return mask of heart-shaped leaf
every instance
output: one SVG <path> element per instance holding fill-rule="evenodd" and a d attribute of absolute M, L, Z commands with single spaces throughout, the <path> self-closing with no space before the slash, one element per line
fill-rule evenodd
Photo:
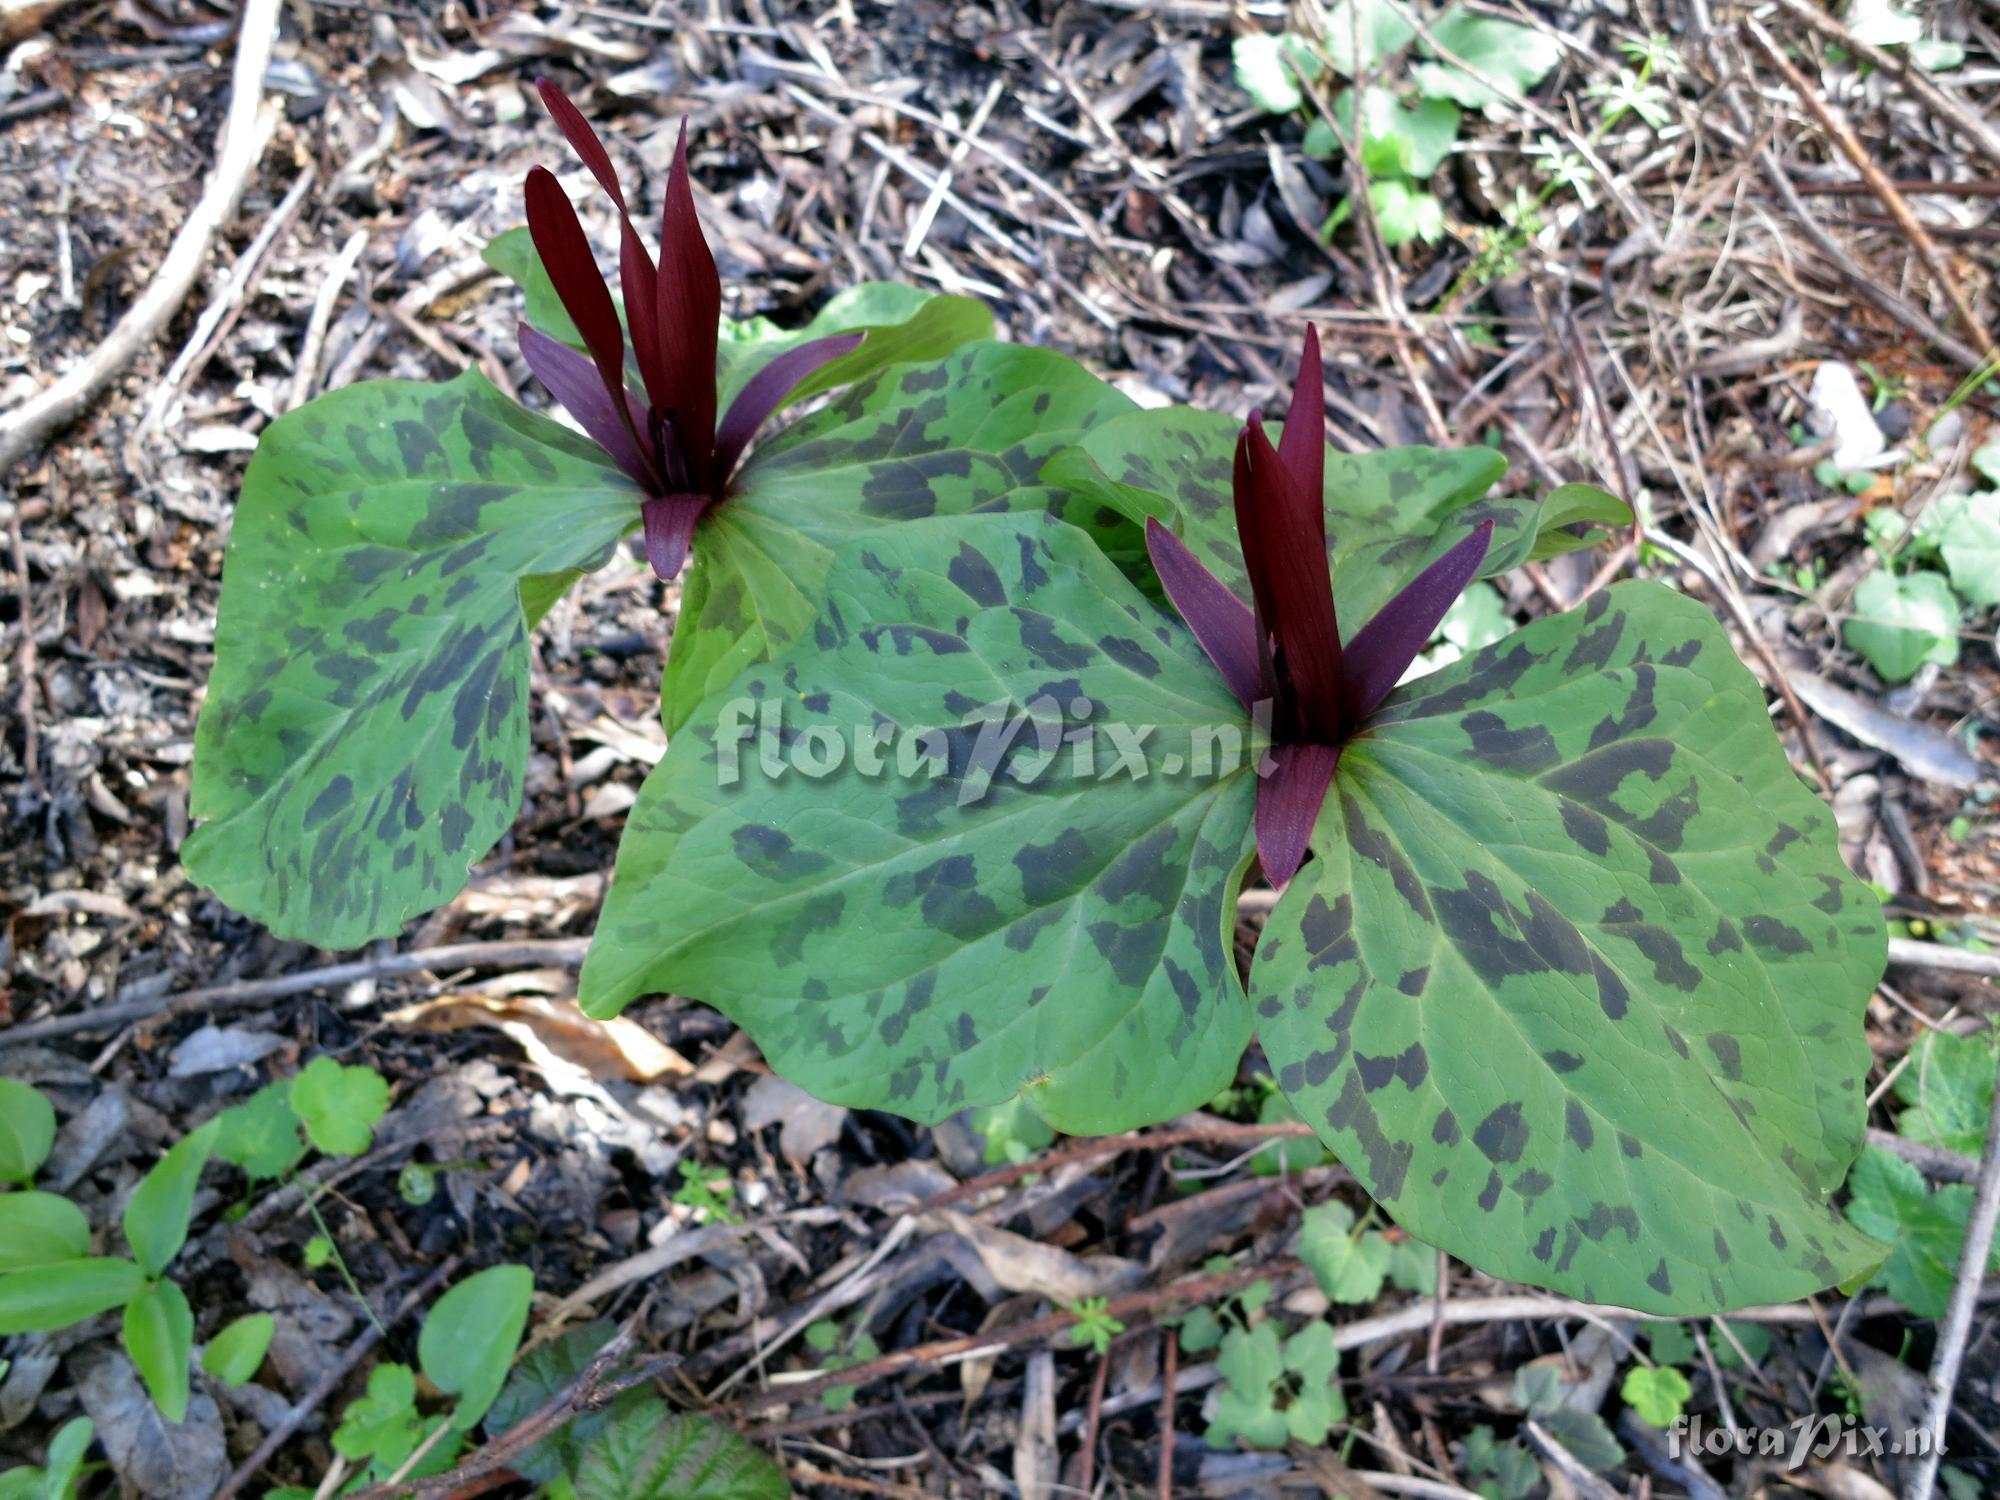
<path fill-rule="evenodd" d="M 362 1065 L 342 1065 L 329 1056 L 316 1057 L 290 1084 L 286 1099 L 316 1149 L 331 1155 L 359 1155 L 370 1149 L 373 1127 L 388 1110 L 389 1086 L 378 1070 Z"/>
<path fill-rule="evenodd" d="M 1892 683 L 1907 681 L 1928 661 L 1945 667 L 1956 662 L 1958 654 L 1957 632 L 1961 618 L 1960 603 L 1943 575 L 1922 570 L 1901 576 L 1878 570 L 1862 580 L 1851 598 L 1852 615 L 1845 624 L 1842 635 L 1848 645 L 1865 657 L 1883 680 Z"/>
<path fill-rule="evenodd" d="M 337 949 L 395 933 L 408 917 L 449 899 L 517 812 L 526 760 L 528 659 L 523 580 L 600 565 L 639 513 L 639 492 L 588 440 L 523 410 L 471 370 L 444 387 L 383 380 L 340 389 L 272 424 L 247 472 L 230 539 L 217 627 L 217 663 L 197 728 L 191 811 L 200 820 L 181 856 L 194 878 L 279 935 Z"/>
<path fill-rule="evenodd" d="M 585 1010 L 607 1016 L 641 993 L 675 991 L 717 1006 L 755 1036 L 775 1068 L 823 1100 L 931 1119 L 1026 1092 L 1048 1124 L 1069 1133 L 1118 1130 L 1197 1107 L 1230 1079 L 1250 1026 L 1229 947 L 1236 891 L 1250 854 L 1251 787 L 1241 709 L 1179 621 L 1140 594 L 1080 529 L 1032 514 L 910 520 L 848 545 L 826 581 L 827 603 L 808 639 L 703 704 L 650 775 L 627 822 L 616 874 L 581 983 Z M 1077 776 L 1074 714 L 1115 704 L 1121 723 L 1099 729 L 1092 770 Z M 1117 734 L 1149 735 L 1129 757 Z"/>
<path fill-rule="evenodd" d="M 1132 409 L 1130 401 L 1071 361 L 1045 350 L 981 341 L 930 364 L 896 366 L 841 394 L 831 405 L 775 435 L 753 452 L 728 501 L 712 509 L 700 524 L 664 683 L 664 716 L 670 737 L 703 700 L 747 667 L 789 644 L 814 619 L 833 554 L 848 539 L 916 518 L 980 511 L 1074 509 L 1078 521 L 1089 522 L 1096 507 L 1078 504 L 1037 480 L 1043 461 L 1096 424 Z M 1099 528 L 1125 532 L 1122 551 L 1131 559 L 1143 555 L 1137 528 L 1114 513 Z"/>
<path fill-rule="evenodd" d="M 1561 61 L 1561 45 L 1552 35 L 1530 27 L 1483 16 L 1456 5 L 1429 28 L 1424 49 L 1443 60 L 1419 65 L 1412 71 L 1419 89 L 1428 99 L 1448 98 L 1469 109 L 1484 108 L 1527 93 Z"/>
<path fill-rule="evenodd" d="M 1287 1095 L 1382 1204 L 1415 1234 L 1495 1274 L 1648 1310 L 1683 1311 L 1787 1300 L 1866 1271 L 1883 1251 L 1842 1223 L 1826 1203 L 1858 1147 L 1864 1114 L 1858 1083 L 1870 1061 L 1857 1009 L 1885 962 L 1880 905 L 1839 863 L 1831 815 L 1795 778 L 1766 722 L 1761 694 L 1706 610 L 1654 584 L 1631 582 L 1400 689 L 1345 751 L 1312 841 L 1317 857 L 1287 890 L 1262 938 L 1250 982 L 1262 1041 Z"/>

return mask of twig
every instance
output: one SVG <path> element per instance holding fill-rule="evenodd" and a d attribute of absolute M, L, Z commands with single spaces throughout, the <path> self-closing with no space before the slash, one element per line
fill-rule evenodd
<path fill-rule="evenodd" d="M 1157 1421 L 1161 1438 L 1157 1485 L 1159 1500 L 1173 1500 L 1173 1454 L 1175 1442 L 1175 1408 L 1178 1374 L 1178 1330 L 1169 1327 L 1165 1332 L 1166 1342 L 1159 1413 Z"/>
<path fill-rule="evenodd" d="M 1916 95 L 1995 164 L 2000 164 L 2000 139 L 1975 111 L 1902 57 L 1861 38 L 1832 15 L 1800 0 L 1778 0 L 1778 5 L 1792 17 L 1818 32 L 1885 75 L 1894 77 Z M 1954 191 L 1954 184 L 1924 185 L 1916 191 Z"/>
<path fill-rule="evenodd" d="M 1547 1462 L 1586 1500 L 1622 1500 L 1618 1492 L 1609 1486 L 1531 1417 L 1522 1424 L 1522 1433 Z"/>
<path fill-rule="evenodd" d="M 902 251 L 902 258 L 907 261 L 917 255 L 951 186 L 954 174 L 969 152 L 973 142 L 983 129 L 1004 91 L 1006 80 L 1004 76 L 995 76 L 966 128 L 965 137 L 957 141 L 948 155 L 943 169 L 933 184 L 912 223 Z"/>
<path fill-rule="evenodd" d="M 631 1370 L 607 1379 L 607 1372 L 630 1351 L 639 1322 L 650 1304 L 650 1299 L 635 1312 L 574 1379 L 527 1416 L 450 1471 L 415 1481 L 397 1478 L 359 1490 L 348 1500 L 386 1500 L 392 1496 L 420 1497 L 460 1493 L 473 1482 L 510 1465 L 512 1460 L 583 1414 L 601 1409 L 626 1390 L 648 1381 L 679 1362 L 677 1354 L 652 1357 Z"/>
<path fill-rule="evenodd" d="M 39 768 L 37 696 L 38 684 L 34 618 L 20 504 L 16 501 L 7 506 L 12 558 L 16 578 L 18 643 L 16 648 L 17 708 L 22 734 L 22 763 L 25 786 L 38 796 L 43 792 Z"/>
<path fill-rule="evenodd" d="M 1995 1102 L 1991 1109 L 1978 1182 L 1949 1302 L 1926 1384 L 1925 1425 L 1932 1439 L 1918 1460 L 1907 1491 L 1907 1500 L 1930 1500 L 1935 1484 L 1951 1403 L 1973 1316 L 1980 1295 L 1993 1241 L 1996 1217 L 2000 1217 L 2000 1078 L 1996 1078 Z"/>
<path fill-rule="evenodd" d="M 281 1448 L 320 1404 L 325 1401 L 383 1336 L 382 1326 L 371 1323 L 290 1409 L 253 1452 L 229 1476 L 211 1500 L 231 1500 Z M 406 1297 L 389 1322 L 396 1323 L 427 1301 L 439 1284 L 450 1278 L 460 1263 L 460 1257 L 453 1255 L 446 1258 Z"/>
<path fill-rule="evenodd" d="M 1742 23 L 1745 31 L 1784 78 L 1789 88 L 1863 178 L 1916 250 L 1937 286 L 1943 291 L 1981 354 L 1990 360 L 1997 348 L 1946 264 L 1936 244 L 1850 128 L 1829 110 L 1805 77 L 1754 19 L 1746 17 Z"/>
<path fill-rule="evenodd" d="M 344 244 L 329 267 L 315 299 L 298 358 L 294 380 L 285 408 L 291 410 L 303 405 L 310 396 L 325 340 L 337 303 L 367 244 L 367 229 L 356 229 Z"/>
<path fill-rule="evenodd" d="M 1890 1152 L 1918 1167 L 1925 1175 L 1935 1181 L 1951 1183 L 1971 1183 L 1978 1179 L 1980 1162 L 1950 1150 L 1901 1137 L 1871 1126 L 1866 1133 L 1867 1144 Z"/>
<path fill-rule="evenodd" d="M 281 0 L 244 0 L 229 108 L 220 133 L 216 164 L 203 193 L 183 223 L 152 282 L 106 337 L 65 375 L 0 418 L 0 475 L 6 472 L 87 407 L 93 396 L 144 347 L 155 339 L 184 300 L 202 270 L 213 235 L 229 220 L 275 129 L 276 113 L 263 108 L 263 82 L 276 31 Z"/>
<path fill-rule="evenodd" d="M 1888 943 L 1888 961 L 1891 966 L 1925 968 L 1936 970 L 1966 973 L 1992 979 L 2000 979 L 2000 953 L 1984 953 L 1937 944 L 1904 939 L 1891 938 Z"/>
<path fill-rule="evenodd" d="M 580 938 L 502 942 L 472 942 L 382 955 L 269 978 L 235 982 L 101 1007 L 0 1030 L 0 1048 L 83 1032 L 105 1030 L 172 1011 L 233 1009 L 262 1001 L 374 979 L 430 970 L 472 967 L 576 967 L 582 964 L 589 940 Z"/>
<path fill-rule="evenodd" d="M 1098 1358 L 1089 1396 L 1085 1426 L 1079 1452 L 1080 1469 L 1078 1488 L 1085 1495 L 1093 1494 L 1097 1445 L 1109 1364 L 1108 1347 Z"/>

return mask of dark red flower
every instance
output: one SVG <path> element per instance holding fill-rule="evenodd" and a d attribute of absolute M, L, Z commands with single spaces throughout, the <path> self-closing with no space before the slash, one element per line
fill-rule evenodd
<path fill-rule="evenodd" d="M 1256 413 L 1237 439 L 1233 484 L 1235 516 L 1254 601 L 1247 607 L 1202 565 L 1180 539 L 1154 519 L 1147 522 L 1147 549 L 1169 597 L 1245 708 L 1270 705 L 1273 766 L 1257 788 L 1256 835 L 1263 872 L 1278 887 L 1295 875 L 1338 763 L 1342 746 L 1391 691 L 1465 587 L 1476 577 L 1490 544 L 1492 522 L 1482 523 L 1403 588 L 1351 640 L 1341 641 L 1327 560 L 1323 486 L 1325 427 L 1318 331 L 1309 327 L 1300 370 L 1279 448 L 1273 448 Z"/>
<path fill-rule="evenodd" d="M 589 355 L 522 324 L 519 346 L 532 371 L 610 457 L 647 492 L 642 508 L 647 554 L 657 576 L 671 580 L 683 566 L 696 522 L 726 495 L 731 475 L 755 432 L 809 373 L 859 345 L 861 334 L 815 339 L 778 355 L 752 377 L 717 423 L 717 350 L 721 295 L 715 264 L 700 225 L 691 193 L 684 120 L 667 186 L 657 266 L 631 223 L 617 174 L 600 140 L 575 106 L 549 81 L 541 80 L 538 92 L 568 141 L 620 212 L 620 282 L 639 388 L 628 385 L 625 336 L 612 295 L 570 202 L 551 171 L 536 166 L 525 183 L 528 224 L 538 254 Z"/>

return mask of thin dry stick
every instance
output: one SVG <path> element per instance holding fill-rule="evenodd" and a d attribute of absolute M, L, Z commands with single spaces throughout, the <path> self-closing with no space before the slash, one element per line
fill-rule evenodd
<path fill-rule="evenodd" d="M 342 246 L 328 270 L 314 302 L 298 359 L 293 386 L 284 407 L 288 411 L 305 404 L 310 395 L 335 307 L 367 244 L 367 229 L 356 229 Z"/>
<path fill-rule="evenodd" d="M 220 132 L 216 163 L 203 193 L 183 223 L 151 284 L 94 350 L 57 381 L 0 417 L 0 475 L 5 473 L 86 408 L 94 395 L 165 327 L 198 278 L 214 235 L 230 218 L 275 129 L 276 114 L 263 109 L 263 83 L 276 31 L 281 0 L 244 0 L 229 108 Z"/>
<path fill-rule="evenodd" d="M 336 1361 L 290 1409 L 257 1448 L 230 1475 L 211 1500 L 227 1500 L 243 1489 L 317 1408 L 325 1401 L 383 1336 L 385 1325 L 371 1320 L 369 1326 L 360 1333 Z M 398 1307 L 388 1324 L 396 1323 L 427 1301 L 432 1293 L 455 1272 L 461 1260 L 455 1254 L 439 1264 Z"/>
<path fill-rule="evenodd" d="M 101 1031 L 169 1012 L 234 1009 L 258 1002 L 374 979 L 425 971 L 477 967 L 579 967 L 583 961 L 588 939 L 567 939 L 464 943 L 383 955 L 259 980 L 241 981 L 121 1003 L 0 1030 L 0 1048 L 90 1031 Z"/>
<path fill-rule="evenodd" d="M 1158 1470 L 1158 1500 L 1172 1500 L 1173 1454 L 1175 1442 L 1174 1416 L 1178 1377 L 1178 1336 L 1176 1328 L 1167 1328 L 1165 1332 L 1166 1343 L 1158 1421 L 1161 1438 L 1161 1446 Z"/>
<path fill-rule="evenodd" d="M 951 186 L 954 175 L 989 119 L 1005 88 L 1005 77 L 995 77 L 967 126 L 964 137 L 959 139 L 949 152 L 943 169 L 933 184 L 912 223 L 902 251 L 902 258 L 907 261 L 914 258 L 925 240 Z"/>
<path fill-rule="evenodd" d="M 1850 128 L 1829 110 L 1805 77 L 1754 19 L 1745 18 L 1743 28 L 1782 76 L 1794 94 L 1863 178 L 1916 250 L 1937 286 L 1943 290 L 1980 353 L 1990 359 L 1997 347 L 1949 270 L 1937 245 Z"/>
<path fill-rule="evenodd" d="M 1885 75 L 1896 78 L 1993 162 L 2000 165 L 2000 138 L 1971 107 L 1907 60 L 1855 35 L 1853 31 L 1832 15 L 1800 0 L 1777 0 L 1781 9 Z M 1953 184 L 1923 185 L 1917 191 L 1950 191 L 1964 190 Z"/>
<path fill-rule="evenodd" d="M 1952 1398 L 1975 1308 L 1978 1303 L 1994 1237 L 1996 1217 L 2000 1217 L 2000 1078 L 1996 1078 L 1995 1102 L 1990 1111 L 1979 1180 L 1950 1299 L 1926 1385 L 1926 1426 L 1931 1438 L 1927 1451 L 1920 1455 L 1907 1492 L 1907 1500 L 1932 1500 Z"/>

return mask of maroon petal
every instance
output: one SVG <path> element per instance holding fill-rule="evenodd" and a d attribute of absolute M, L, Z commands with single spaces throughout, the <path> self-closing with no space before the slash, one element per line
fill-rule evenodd
<path fill-rule="evenodd" d="M 1323 495 L 1325 442 L 1325 406 L 1320 346 L 1316 326 L 1309 323 L 1301 363 L 1282 434 L 1279 455 L 1285 467 L 1305 492 L 1317 498 Z"/>
<path fill-rule="evenodd" d="M 1275 640 L 1280 696 L 1292 699 L 1306 739 L 1336 745 L 1340 738 L 1342 654 L 1326 552 L 1322 494 L 1305 490 L 1271 445 L 1260 422 L 1246 428 L 1247 462 L 1239 464 L 1239 478 L 1247 474 L 1251 503 L 1237 495 L 1239 529 L 1246 510 L 1254 514 L 1254 532 L 1242 535 L 1247 558 L 1253 545 L 1262 553 L 1261 568 L 1268 597 L 1258 599 L 1262 622 Z"/>
<path fill-rule="evenodd" d="M 623 213 L 627 209 L 615 169 L 601 141 L 583 115 L 550 79 L 538 79 L 536 86 L 541 99 L 577 155 Z"/>
<path fill-rule="evenodd" d="M 656 575 L 664 581 L 673 581 L 687 558 L 695 526 L 712 502 L 706 494 L 682 493 L 647 500 L 641 507 L 647 556 Z"/>
<path fill-rule="evenodd" d="M 1248 708 L 1264 696 L 1253 613 L 1196 558 L 1180 539 L 1150 516 L 1146 524 L 1146 547 L 1168 597 L 1239 700 Z"/>
<path fill-rule="evenodd" d="M 1260 508 L 1251 475 L 1249 430 L 1261 426 L 1261 413 L 1252 412 L 1248 424 L 1239 435 L 1234 456 L 1232 488 L 1235 516 L 1240 544 L 1252 590 L 1254 645 L 1258 664 L 1259 698 L 1274 698 L 1277 691 L 1271 652 L 1271 611 L 1274 601 Z"/>
<path fill-rule="evenodd" d="M 519 347 L 532 372 L 616 464 L 638 483 L 652 490 L 659 485 L 644 454 L 634 441 L 632 420 L 621 420 L 591 361 L 564 344 L 522 323 L 519 327 Z M 628 391 L 626 398 L 630 418 L 632 398 Z"/>
<path fill-rule="evenodd" d="M 1446 612 L 1478 574 L 1491 542 L 1493 521 L 1481 523 L 1396 594 L 1347 645 L 1345 656 L 1344 707 L 1348 724 L 1357 724 L 1381 703 L 1433 635 Z"/>
<path fill-rule="evenodd" d="M 654 337 L 662 378 L 662 390 L 652 394 L 654 406 L 671 413 L 683 440 L 692 479 L 700 488 L 713 492 L 712 455 L 715 435 L 716 359 L 721 299 L 718 275 L 695 209 L 687 160 L 687 126 L 683 120 L 668 184 L 662 222 L 657 292 L 657 324 Z"/>
<path fill-rule="evenodd" d="M 1258 784 L 1255 815 L 1256 840 L 1263 872 L 1274 887 L 1283 889 L 1303 863 L 1312 831 L 1338 764 L 1340 752 L 1337 746 L 1297 743 L 1273 746 L 1274 769 Z"/>
<path fill-rule="evenodd" d="M 553 174 L 540 166 L 530 170 L 526 184 L 526 205 L 531 236 L 537 252 L 559 296 L 588 349 L 614 413 L 622 411 L 624 387 L 624 338 L 610 291 L 596 265 L 592 251 L 573 208 Z M 632 444 L 644 451 L 635 431 Z"/>
<path fill-rule="evenodd" d="M 849 333 L 812 340 L 779 354 L 759 369 L 743 387 L 723 417 L 715 437 L 715 484 L 725 484 L 755 432 L 803 380 L 827 363 L 852 351 L 864 341 L 864 333 Z"/>

